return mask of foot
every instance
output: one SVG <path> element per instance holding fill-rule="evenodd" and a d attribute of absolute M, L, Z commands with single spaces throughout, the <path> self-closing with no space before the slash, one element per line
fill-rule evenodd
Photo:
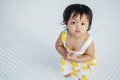
<path fill-rule="evenodd" d="M 79 77 L 78 80 L 81 80 Z"/>
<path fill-rule="evenodd" d="M 70 77 L 71 75 L 72 74 L 69 74 L 65 75 L 65 77 Z"/>

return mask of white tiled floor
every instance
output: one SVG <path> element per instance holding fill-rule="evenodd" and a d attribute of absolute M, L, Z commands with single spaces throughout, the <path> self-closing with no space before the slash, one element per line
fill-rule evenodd
<path fill-rule="evenodd" d="M 120 56 L 119 58 L 120 46 L 120 35 L 119 37 L 120 31 L 120 27 L 119 23 L 120 19 L 120 11 L 119 0 L 110 0 L 106 1 L 102 0 L 98 1 L 92 0 L 82 0 L 70 1 L 58 0 L 58 2 L 54 1 L 50 2 L 46 0 L 42 2 L 41 2 L 37 0 L 19 0 L 21 1 L 14 0 L 8 1 L 10 0 L 1 0 L 0 3 L 0 80 L 65 80 L 59 70 L 60 70 L 60 65 L 59 58 L 60 56 L 56 51 L 54 47 L 55 42 L 61 30 L 63 29 L 61 24 L 60 23 L 62 20 L 62 12 L 63 10 L 68 4 L 73 3 L 83 3 L 89 5 L 92 9 L 94 14 L 94 18 L 91 31 L 90 32 L 91 35 L 94 39 L 96 47 L 96 51 L 98 58 L 99 66 L 96 68 L 94 76 L 90 77 L 90 80 L 119 80 L 120 78 L 119 73 L 120 75 L 120 67 L 119 69 L 120 64 L 119 62 Z M 46 4 L 47 6 L 44 5 Z"/>

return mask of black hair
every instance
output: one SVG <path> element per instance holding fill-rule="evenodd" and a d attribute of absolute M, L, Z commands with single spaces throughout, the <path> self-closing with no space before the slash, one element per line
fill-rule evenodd
<path fill-rule="evenodd" d="M 75 17 L 79 15 L 83 16 L 84 13 L 87 17 L 89 21 L 89 26 L 87 31 L 90 30 L 91 27 L 93 14 L 91 9 L 87 6 L 83 4 L 72 4 L 67 7 L 66 8 L 63 13 L 63 20 L 64 24 L 67 24 L 69 19 L 73 13 L 73 16 L 71 17 Z"/>

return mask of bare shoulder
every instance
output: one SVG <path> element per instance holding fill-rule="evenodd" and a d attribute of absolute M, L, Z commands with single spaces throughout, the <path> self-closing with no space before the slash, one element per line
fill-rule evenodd
<path fill-rule="evenodd" d="M 90 48 L 94 48 L 95 44 L 94 46 L 94 42 L 89 33 L 87 31 L 87 39 L 91 39 L 91 42 L 89 46 L 88 45 L 88 50 Z"/>
<path fill-rule="evenodd" d="M 63 44 L 61 38 L 62 32 L 61 32 L 56 41 L 55 46 L 57 47 L 58 46 L 62 46 Z"/>
<path fill-rule="evenodd" d="M 94 56 L 95 54 L 95 46 L 93 40 L 88 47 L 85 53 L 91 56 Z"/>
<path fill-rule="evenodd" d="M 93 48 L 95 48 L 95 45 L 93 39 L 88 47 L 88 49 Z"/>

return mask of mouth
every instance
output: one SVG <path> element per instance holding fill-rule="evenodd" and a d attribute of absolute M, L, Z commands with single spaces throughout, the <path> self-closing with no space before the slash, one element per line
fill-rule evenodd
<path fill-rule="evenodd" d="M 81 33 L 82 32 L 78 30 L 74 31 L 77 33 Z"/>

